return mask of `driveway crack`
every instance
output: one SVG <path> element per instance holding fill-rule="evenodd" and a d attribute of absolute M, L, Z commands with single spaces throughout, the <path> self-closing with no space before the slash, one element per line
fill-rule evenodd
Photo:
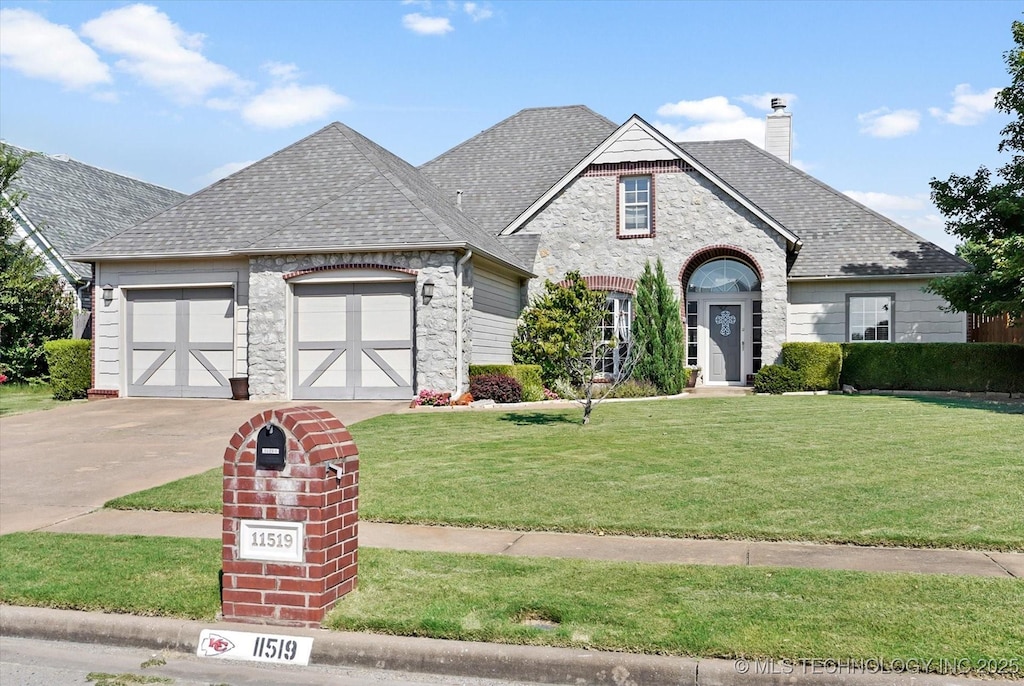
<path fill-rule="evenodd" d="M 1011 577 L 1014 578 L 1018 577 L 1009 569 L 1004 566 L 995 559 L 988 552 L 983 554 L 998 567 Z"/>
<path fill-rule="evenodd" d="M 518 535 L 515 539 L 505 546 L 501 553 L 502 555 L 506 554 L 520 541 L 521 541 L 526 534 L 526 531 Z"/>

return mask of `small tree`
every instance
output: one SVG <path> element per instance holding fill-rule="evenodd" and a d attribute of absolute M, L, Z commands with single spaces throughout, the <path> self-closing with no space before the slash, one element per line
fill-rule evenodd
<path fill-rule="evenodd" d="M 631 334 L 629 321 L 614 321 L 611 327 L 604 327 L 606 320 L 612 314 L 606 309 L 600 312 L 592 313 L 582 330 L 581 345 L 569 362 L 571 388 L 576 391 L 573 399 L 582 405 L 584 411 L 582 423 L 588 425 L 593 410 L 602 400 L 613 395 L 614 390 L 633 375 L 633 371 L 641 351 L 635 344 L 636 338 Z M 604 370 L 606 358 L 614 352 L 618 352 L 618 367 L 613 373 L 607 374 Z M 599 380 L 603 391 L 601 395 L 595 396 L 595 385 Z M 612 338 L 606 338 L 606 332 L 609 328 L 614 332 Z"/>
<path fill-rule="evenodd" d="M 635 318 L 633 333 L 640 353 L 634 373 L 635 378 L 648 381 L 657 386 L 662 393 L 675 394 L 682 392 L 686 382 L 684 333 L 680 317 L 679 302 L 667 280 L 662 263 L 659 257 L 654 270 L 648 262 L 638 282 L 635 307 Z"/>
<path fill-rule="evenodd" d="M 0 373 L 6 374 L 13 381 L 23 381 L 44 376 L 46 371 L 43 343 L 48 340 L 67 338 L 71 336 L 74 307 L 73 298 L 63 290 L 58 277 L 46 275 L 42 258 L 34 254 L 29 246 L 16 238 L 14 210 L 25 195 L 11 188 L 26 158 L 13 152 L 8 146 L 0 144 Z"/>
<path fill-rule="evenodd" d="M 591 340 L 590 331 L 596 316 L 599 325 L 605 309 L 605 294 L 589 289 L 578 271 L 567 272 L 563 284 L 546 281 L 544 291 L 536 297 L 523 314 L 512 346 L 514 363 L 540 365 L 544 384 L 550 388 L 559 380 L 569 379 L 573 376 L 572 361 L 588 350 Z"/>

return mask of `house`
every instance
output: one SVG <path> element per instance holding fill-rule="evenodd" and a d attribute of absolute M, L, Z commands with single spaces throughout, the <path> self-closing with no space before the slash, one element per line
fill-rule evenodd
<path fill-rule="evenodd" d="M 409 398 L 421 389 L 464 391 L 470 363 L 508 363 L 518 314 L 547 279 L 560 280 L 568 270 L 580 270 L 592 288 L 607 291 L 611 310 L 629 317 L 636 278 L 647 261 L 661 258 L 682 299 L 688 336 L 688 362 L 704 367 L 706 384 L 743 384 L 760 365 L 776 362 L 784 341 L 964 341 L 965 316 L 942 311 L 943 300 L 921 289 L 935 275 L 962 272 L 966 263 L 789 165 L 789 115 L 780 108 L 769 117 L 770 153 L 743 141 L 674 143 L 636 115 L 619 126 L 583 106 L 525 109 L 416 169 L 343 124 L 334 123 L 127 230 L 83 250 L 76 259 L 94 262 L 97 291 L 94 395 L 228 397 L 228 378 L 247 375 L 252 396 L 261 399 L 344 399 Z"/>
<path fill-rule="evenodd" d="M 91 306 L 91 269 L 89 264 L 74 260 L 70 256 L 98 240 L 130 227 L 150 216 L 185 198 L 184 194 L 85 164 L 64 155 L 47 155 L 4 144 L 16 155 L 27 156 L 11 189 L 26 194 L 14 211 L 16 237 L 27 242 L 35 253 L 43 258 L 47 273 L 58 276 L 68 292 L 74 293 L 78 310 L 89 310 Z"/>

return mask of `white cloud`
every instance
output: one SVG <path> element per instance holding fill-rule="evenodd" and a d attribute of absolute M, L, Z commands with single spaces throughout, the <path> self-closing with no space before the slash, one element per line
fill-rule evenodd
<path fill-rule="evenodd" d="M 771 111 L 771 100 L 774 98 L 781 98 L 786 102 L 787 106 L 792 106 L 798 99 L 797 95 L 790 93 L 781 93 L 770 92 L 761 94 L 740 96 L 736 99 L 751 105 L 760 110 L 767 111 Z"/>
<path fill-rule="evenodd" d="M 90 47 L 83 43 L 73 30 L 66 26 L 51 23 L 40 15 L 31 11 L 17 8 L 0 9 L 0 33 L 4 37 L 0 44 L 0 64 L 32 78 L 38 78 L 56 82 L 68 88 L 79 89 L 112 82 L 109 68 Z"/>
<path fill-rule="evenodd" d="M 242 109 L 242 116 L 248 123 L 265 128 L 284 128 L 325 118 L 332 112 L 349 105 L 349 99 L 336 93 L 327 86 L 301 86 L 297 84 L 287 84 L 272 87 L 261 93 L 247 103 Z"/>
<path fill-rule="evenodd" d="M 241 170 L 253 164 L 256 160 L 250 160 L 239 162 L 229 162 L 222 165 L 199 177 L 199 181 L 205 185 L 209 185 Z"/>
<path fill-rule="evenodd" d="M 144 83 L 165 93 L 178 102 L 188 103 L 200 100 L 212 90 L 226 87 L 239 90 L 245 87 L 244 82 L 227 67 L 210 61 L 201 54 L 203 34 L 187 34 L 166 15 L 153 6 L 136 4 L 108 11 L 83 25 L 82 32 L 100 49 L 123 57 L 115 64 L 118 68 L 134 75 Z"/>
<path fill-rule="evenodd" d="M 698 121 L 724 122 L 740 120 L 746 115 L 740 107 L 729 103 L 727 98 L 723 96 L 713 96 L 702 100 L 684 101 L 664 104 L 658 108 L 657 115 L 664 117 L 681 117 Z"/>
<path fill-rule="evenodd" d="M 656 121 L 653 125 L 675 141 L 723 140 L 728 139 L 746 139 L 760 147 L 764 147 L 765 131 L 765 123 L 763 118 L 751 117 L 739 106 L 732 103 L 725 96 L 714 96 L 705 99 L 668 103 L 658 108 L 657 115 L 664 117 L 679 117 L 690 120 L 691 123 L 678 124 Z"/>
<path fill-rule="evenodd" d="M 299 70 L 296 64 L 290 63 L 283 63 L 272 61 L 263 64 L 263 68 L 272 78 L 284 81 L 293 81 L 299 76 Z"/>
<path fill-rule="evenodd" d="M 443 35 L 454 30 L 448 18 L 442 17 L 430 17 L 424 16 L 418 13 L 403 15 L 402 21 L 404 27 L 420 35 Z"/>
<path fill-rule="evenodd" d="M 482 6 L 474 2 L 464 2 L 463 7 L 466 14 L 469 15 L 474 22 L 482 21 L 490 18 L 493 16 L 493 12 L 489 6 Z"/>
<path fill-rule="evenodd" d="M 988 113 L 994 110 L 995 97 L 1000 88 L 991 88 L 979 93 L 974 93 L 970 84 L 958 84 L 952 92 L 953 100 L 953 107 L 947 111 L 934 107 L 929 109 L 930 114 L 946 123 L 963 126 L 968 126 L 980 123 Z"/>
<path fill-rule="evenodd" d="M 861 133 L 880 138 L 892 138 L 904 136 L 918 131 L 921 116 L 919 112 L 905 109 L 892 111 L 888 108 L 884 107 L 858 115 L 858 120 L 861 124 Z"/>

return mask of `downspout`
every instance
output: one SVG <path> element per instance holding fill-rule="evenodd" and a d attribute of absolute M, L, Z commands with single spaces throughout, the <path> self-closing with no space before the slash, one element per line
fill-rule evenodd
<path fill-rule="evenodd" d="M 462 394 L 463 378 L 464 337 L 463 332 L 463 276 L 464 266 L 474 253 L 468 248 L 466 252 L 456 265 L 456 380 L 456 394 Z"/>

